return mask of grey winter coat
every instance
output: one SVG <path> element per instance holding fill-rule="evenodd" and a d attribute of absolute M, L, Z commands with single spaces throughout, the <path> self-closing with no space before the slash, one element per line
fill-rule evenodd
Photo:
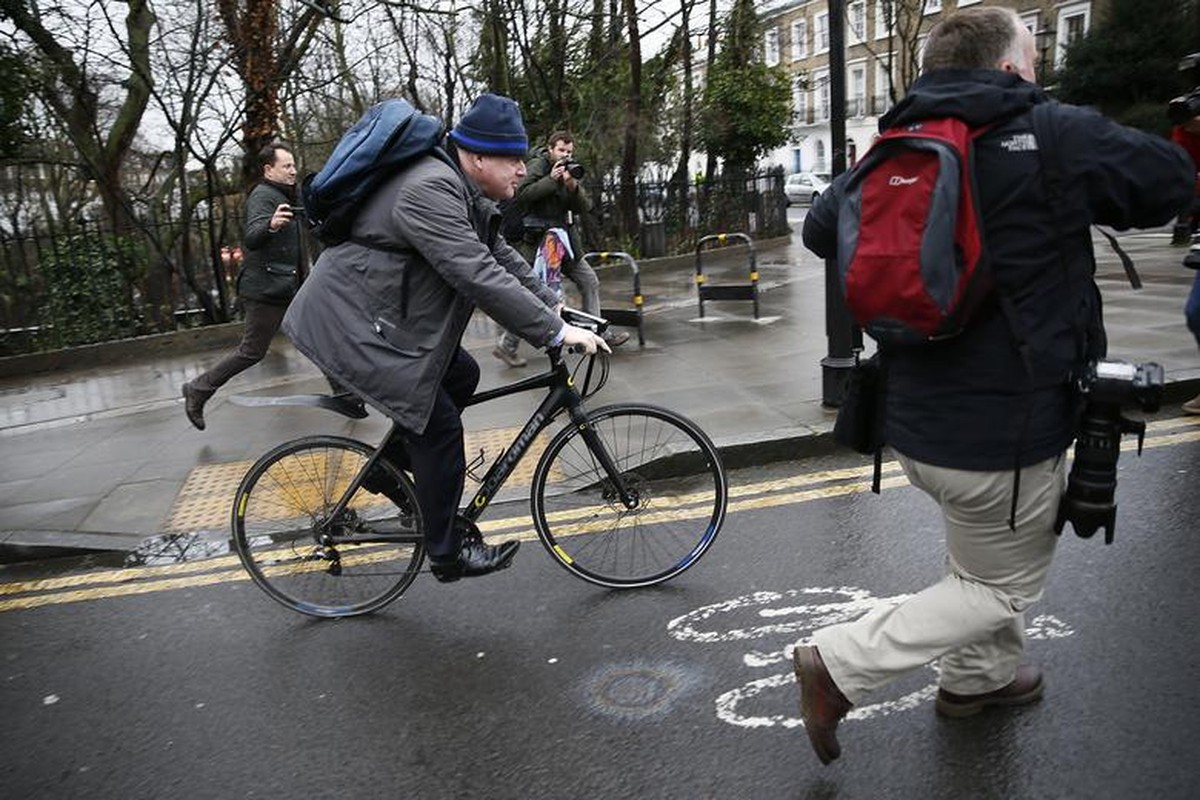
<path fill-rule="evenodd" d="M 281 326 L 294 344 L 323 370 L 412 433 L 423 434 L 442 378 L 477 305 L 502 326 L 537 346 L 547 346 L 564 326 L 551 307 L 558 301 L 499 233 L 500 211 L 442 153 L 422 158 L 393 175 L 367 201 L 352 226 L 352 240 L 324 250 L 290 307 Z"/>
<path fill-rule="evenodd" d="M 291 299 L 299 285 L 300 245 L 299 221 L 294 221 L 274 232 L 270 232 L 269 223 L 278 205 L 293 202 L 282 190 L 268 183 L 260 182 L 250 191 L 245 203 L 246 217 L 244 236 L 244 260 L 237 282 L 238 293 L 242 298 L 276 304 L 285 304 Z"/>

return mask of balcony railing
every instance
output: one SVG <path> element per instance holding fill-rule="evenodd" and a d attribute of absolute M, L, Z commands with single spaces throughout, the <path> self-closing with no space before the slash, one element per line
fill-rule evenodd
<path fill-rule="evenodd" d="M 845 106 L 847 119 L 860 118 L 868 116 L 880 116 L 891 108 L 893 104 L 887 95 L 878 95 L 870 97 L 860 97 L 848 99 Z M 806 108 L 801 111 L 793 111 L 791 115 L 791 123 L 792 127 L 808 126 L 829 121 L 830 114 L 830 106 Z"/>
<path fill-rule="evenodd" d="M 880 116 L 890 109 L 893 105 L 889 96 L 885 94 L 881 95 L 876 95 L 870 98 L 870 114 L 874 116 Z"/>

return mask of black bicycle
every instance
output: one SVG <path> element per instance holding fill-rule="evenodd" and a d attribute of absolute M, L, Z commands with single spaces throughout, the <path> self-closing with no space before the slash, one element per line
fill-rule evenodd
<path fill-rule="evenodd" d="M 468 406 L 539 388 L 549 392 L 510 445 L 492 462 L 472 499 L 460 510 L 459 521 L 475 536 L 477 522 L 523 457 L 539 442 L 539 435 L 566 411 L 567 419 L 542 452 L 532 476 L 531 513 L 537 537 L 556 562 L 582 579 L 607 588 L 634 588 L 663 583 L 690 568 L 709 549 L 721 528 L 727 506 L 727 477 L 718 451 L 704 432 L 686 417 L 654 405 L 619 403 L 588 411 L 583 403 L 607 381 L 609 362 L 604 356 L 582 356 L 571 367 L 561 347 L 549 347 L 549 371 L 472 396 Z M 232 515 L 233 544 L 250 576 L 270 596 L 291 609 L 316 617 L 343 617 L 373 612 L 402 595 L 420 572 L 425 555 L 420 517 L 410 477 L 381 456 L 381 449 L 343 436 L 301 437 L 270 450 L 251 467 L 237 489 Z M 322 396 L 320 405 L 357 417 L 352 407 L 342 408 Z M 592 319 L 564 309 L 567 320 L 585 326 Z M 592 329 L 603 331 L 604 320 L 597 320 Z M 495 538 L 521 538 L 519 532 Z"/>

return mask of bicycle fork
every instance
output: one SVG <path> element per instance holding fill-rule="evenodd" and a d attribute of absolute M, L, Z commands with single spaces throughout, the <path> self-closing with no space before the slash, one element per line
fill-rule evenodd
<path fill-rule="evenodd" d="M 581 403 L 569 406 L 569 413 L 581 436 L 588 447 L 589 451 L 598 462 L 611 483 L 622 505 L 628 510 L 636 509 L 640 501 L 639 493 L 628 486 L 622 476 L 620 468 L 613 459 L 595 429 L 587 419 Z"/>

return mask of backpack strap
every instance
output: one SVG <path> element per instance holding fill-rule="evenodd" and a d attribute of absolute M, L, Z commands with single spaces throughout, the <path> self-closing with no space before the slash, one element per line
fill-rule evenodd
<path fill-rule="evenodd" d="M 879 366 L 878 393 L 876 401 L 874 429 L 876 436 L 876 445 L 873 456 L 873 471 L 871 491 L 877 495 L 881 493 L 882 455 L 885 443 L 884 434 L 886 415 L 886 401 L 888 378 L 888 369 L 890 361 L 884 347 L 880 345 L 878 349 Z"/>
<path fill-rule="evenodd" d="M 1066 218 L 1067 196 L 1059 158 L 1058 140 L 1050 116 L 1054 102 L 1036 104 L 1030 112 L 1031 125 L 1037 145 L 1046 195 L 1056 227 L 1061 232 L 1069 229 Z M 1079 319 L 1074 324 L 1077 341 L 1076 355 L 1080 363 L 1088 360 L 1090 353 L 1096 346 L 1091 340 L 1091 321 L 1095 322 L 1097 340 L 1102 338 L 1103 329 L 1102 314 L 1102 299 L 1092 276 L 1083 270 L 1072 270 L 1063 236 L 1056 236 L 1055 241 L 1061 266 L 1068 279 L 1076 278 L 1084 292 L 1092 294 L 1095 301 L 1093 320 Z M 1120 259 L 1132 287 L 1141 288 L 1142 283 L 1131 259 L 1112 235 L 1098 227 L 1093 226 L 1103 234 Z M 1016 473 L 1010 527 L 1014 525 L 1017 499 L 1015 490 L 1019 485 L 1019 460 Z M 1027 409 L 1025 425 L 1029 422 Z"/>

